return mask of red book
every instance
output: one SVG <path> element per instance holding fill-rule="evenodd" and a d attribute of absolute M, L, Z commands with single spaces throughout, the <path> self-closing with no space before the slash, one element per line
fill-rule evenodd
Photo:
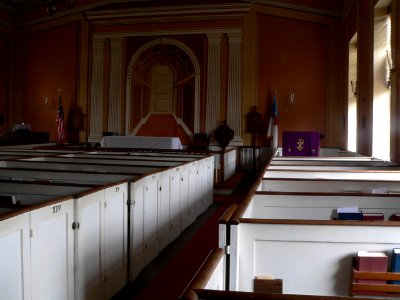
<path fill-rule="evenodd" d="M 385 252 L 362 251 L 358 251 L 356 262 L 356 268 L 358 271 L 369 272 L 387 272 L 388 268 L 388 257 Z M 380 284 L 386 284 L 386 281 L 382 280 L 375 280 L 363 279 L 358 281 L 359 283 Z"/>
<path fill-rule="evenodd" d="M 383 221 L 384 219 L 384 215 L 381 213 L 362 213 L 362 219 L 368 221 L 372 220 L 372 221 L 376 220 L 376 221 L 380 220 L 378 221 Z"/>

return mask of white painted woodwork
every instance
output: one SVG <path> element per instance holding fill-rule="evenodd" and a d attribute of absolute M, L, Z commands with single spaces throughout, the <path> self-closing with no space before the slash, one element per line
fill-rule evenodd
<path fill-rule="evenodd" d="M 253 277 L 268 274 L 283 280 L 283 293 L 290 294 L 344 296 L 348 295 L 351 272 L 351 260 L 358 250 L 381 251 L 391 252 L 393 248 L 400 246 L 399 226 L 362 226 L 328 225 L 264 224 L 242 223 L 237 226 L 237 241 L 233 240 L 231 247 L 231 260 L 236 263 L 231 264 L 232 275 L 237 282 L 230 288 L 241 291 L 253 291 Z"/>
<path fill-rule="evenodd" d="M 383 213 L 386 221 L 393 214 L 400 211 L 400 205 L 399 196 L 393 195 L 345 195 L 335 194 L 331 195 L 327 194 L 300 195 L 286 194 L 257 194 L 256 192 L 253 196 L 249 205 L 244 214 L 243 218 L 268 219 L 290 219 L 313 220 L 332 220 L 336 215 L 336 209 L 340 207 L 350 207 L 357 206 L 363 212 L 370 212 Z"/>
<path fill-rule="evenodd" d="M 30 254 L 30 213 L 26 212 L 16 216 L 0 221 L 0 282 L 1 298 L 5 299 L 26 300 L 31 299 L 31 277 Z"/>
<path fill-rule="evenodd" d="M 105 196 L 104 203 L 104 267 L 103 271 L 105 283 L 104 299 L 109 299 L 112 297 L 126 285 L 128 276 L 128 211 L 127 205 L 128 195 L 128 183 L 122 183 L 107 188 L 104 192 Z"/>
<path fill-rule="evenodd" d="M 289 179 L 264 179 L 260 182 L 262 186 L 262 191 L 269 191 L 314 192 L 338 192 L 371 193 L 374 191 L 383 190 L 387 190 L 387 193 L 400 193 L 400 181 L 376 181 L 372 179 L 370 180 L 353 180 L 331 179 L 327 180 L 309 179 Z"/>
<path fill-rule="evenodd" d="M 400 181 L 400 171 L 392 170 L 380 170 L 382 171 L 374 170 L 340 170 L 336 171 L 312 170 L 309 171 L 305 170 L 293 170 L 289 171 L 285 170 L 268 170 L 264 174 L 264 178 L 296 178 L 327 179 L 354 180 L 377 180 L 396 181 Z"/>
<path fill-rule="evenodd" d="M 144 194 L 146 178 L 144 177 L 131 183 L 131 201 L 132 201 L 130 209 L 131 213 L 130 214 L 131 218 L 130 229 L 130 254 L 131 258 L 130 263 L 130 280 L 133 281 L 137 277 L 140 272 L 146 265 L 143 259 L 145 248 L 144 225 Z"/>
<path fill-rule="evenodd" d="M 79 229 L 75 230 L 76 257 L 75 266 L 75 299 L 102 299 L 103 274 L 102 267 L 102 257 L 101 253 L 104 253 L 104 248 L 102 244 L 102 235 L 104 230 L 102 222 L 104 219 L 104 211 L 103 207 L 104 197 L 104 189 L 82 197 L 75 199 L 75 221 L 79 225 Z"/>
<path fill-rule="evenodd" d="M 74 299 L 74 235 L 72 225 L 74 218 L 74 202 L 73 199 L 56 203 L 31 211 L 31 269 L 32 299 L 45 300 L 61 299 L 60 300 Z"/>

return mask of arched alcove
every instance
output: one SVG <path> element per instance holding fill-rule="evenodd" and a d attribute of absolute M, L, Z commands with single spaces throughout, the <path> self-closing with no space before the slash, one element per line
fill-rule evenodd
<path fill-rule="evenodd" d="M 199 128 L 199 97 L 200 69 L 198 61 L 191 49 L 181 42 L 174 39 L 163 38 L 153 40 L 145 44 L 136 51 L 131 58 L 127 69 L 126 96 L 126 123 L 125 127 L 126 134 L 138 135 L 147 122 L 156 115 L 169 115 L 175 122 L 180 129 L 176 130 L 183 130 L 187 136 L 191 138 L 194 132 L 198 132 Z M 157 116 L 165 119 L 168 116 Z M 161 99 L 166 96 L 169 99 Z M 146 129 L 149 130 L 149 124 Z"/>

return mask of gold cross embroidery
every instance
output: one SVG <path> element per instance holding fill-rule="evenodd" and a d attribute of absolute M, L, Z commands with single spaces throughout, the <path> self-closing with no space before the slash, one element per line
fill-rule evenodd
<path fill-rule="evenodd" d="M 297 149 L 300 151 L 302 151 L 304 147 L 304 139 L 300 138 L 299 137 L 297 144 Z"/>

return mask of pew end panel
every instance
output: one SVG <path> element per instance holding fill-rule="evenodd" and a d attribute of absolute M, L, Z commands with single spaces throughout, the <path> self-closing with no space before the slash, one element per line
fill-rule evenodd
<path fill-rule="evenodd" d="M 74 234 L 72 226 L 74 219 L 74 199 L 68 200 L 32 210 L 30 215 L 31 219 L 30 239 L 31 247 L 31 273 L 32 299 L 69 299 L 74 300 Z"/>
<path fill-rule="evenodd" d="M 31 294 L 31 270 L 30 247 L 30 212 L 28 211 L 14 215 L 14 209 L 2 209 L 0 225 L 0 271 L 0 284 L 1 296 L 5 299 L 25 299 L 24 296 Z M 31 296 L 25 296 L 28 298 Z"/>
<path fill-rule="evenodd" d="M 351 278 L 352 258 L 358 250 L 379 251 L 391 252 L 393 248 L 400 246 L 399 227 L 390 222 L 388 226 L 358 225 L 351 223 L 333 224 L 332 222 L 304 221 L 300 222 L 270 221 L 260 222 L 249 220 L 242 220 L 238 225 L 232 226 L 231 235 L 235 236 L 231 245 L 231 258 L 235 263 L 231 265 L 231 290 L 252 292 L 254 276 L 270 275 L 283 280 L 283 294 L 317 295 L 324 296 L 349 296 L 349 290 Z"/>

